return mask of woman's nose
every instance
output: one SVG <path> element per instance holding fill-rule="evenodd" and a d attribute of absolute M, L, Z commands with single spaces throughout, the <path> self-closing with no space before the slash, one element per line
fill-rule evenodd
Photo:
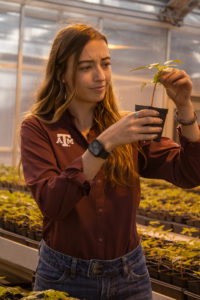
<path fill-rule="evenodd" d="M 104 71 L 101 66 L 98 66 L 95 68 L 94 79 L 98 81 L 102 81 L 105 80 L 105 75 Z"/>

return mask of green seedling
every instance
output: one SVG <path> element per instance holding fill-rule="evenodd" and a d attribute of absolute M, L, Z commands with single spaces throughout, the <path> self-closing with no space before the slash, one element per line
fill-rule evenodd
<path fill-rule="evenodd" d="M 191 237 L 193 233 L 195 233 L 199 231 L 198 229 L 194 228 L 190 228 L 184 227 L 181 232 L 181 234 L 185 235 L 183 234 L 190 236 Z"/>
<path fill-rule="evenodd" d="M 153 93 L 152 94 L 151 105 L 149 106 L 153 106 L 154 99 L 156 88 L 160 83 L 160 73 L 164 70 L 168 68 L 178 67 L 177 66 L 177 64 L 172 64 L 175 63 L 184 63 L 180 60 L 176 60 L 178 59 L 174 60 L 171 60 L 165 61 L 163 65 L 162 65 L 159 63 L 155 63 L 140 67 L 135 68 L 130 70 L 130 72 L 131 72 L 144 69 L 153 70 L 155 69 L 156 70 L 156 74 L 155 72 L 152 82 L 154 83 Z M 141 86 L 141 92 L 143 89 L 147 84 L 147 82 L 143 82 Z M 170 89 L 171 92 L 174 93 L 176 93 L 175 92 Z"/>

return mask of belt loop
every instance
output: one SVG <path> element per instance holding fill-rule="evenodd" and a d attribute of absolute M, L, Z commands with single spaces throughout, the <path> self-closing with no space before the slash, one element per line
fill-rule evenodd
<path fill-rule="evenodd" d="M 123 270 L 124 277 L 125 275 L 126 277 L 128 273 L 128 269 L 127 260 L 126 256 L 122 256 Z"/>
<path fill-rule="evenodd" d="M 90 277 L 91 267 L 92 269 L 93 260 L 91 259 L 90 258 L 87 272 L 87 277 Z"/>
<path fill-rule="evenodd" d="M 76 273 L 77 259 L 76 258 L 72 258 L 71 269 L 71 275 L 70 273 L 71 278 L 75 278 L 76 277 Z"/>

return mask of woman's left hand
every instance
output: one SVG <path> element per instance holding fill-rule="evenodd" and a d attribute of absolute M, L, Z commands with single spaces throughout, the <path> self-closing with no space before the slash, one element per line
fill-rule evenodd
<path fill-rule="evenodd" d="M 191 95 L 192 87 L 192 83 L 190 78 L 186 72 L 182 70 L 174 69 L 169 70 L 165 69 L 167 70 L 163 70 L 160 74 L 160 81 L 164 86 L 169 97 L 173 100 L 177 107 L 177 108 L 186 106 L 189 104 Z"/>

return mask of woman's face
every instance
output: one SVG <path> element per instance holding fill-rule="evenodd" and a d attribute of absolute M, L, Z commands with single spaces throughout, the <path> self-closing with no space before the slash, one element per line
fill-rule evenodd
<path fill-rule="evenodd" d="M 92 40 L 87 43 L 83 49 L 79 59 L 78 66 L 75 79 L 76 79 L 76 94 L 73 101 L 89 102 L 95 104 L 103 99 L 105 95 L 106 89 L 111 79 L 111 75 L 110 56 L 108 46 L 104 40 Z M 72 86 L 72 77 L 74 57 L 72 56 L 69 60 L 67 69 L 64 80 L 68 83 L 68 86 L 71 90 Z"/>

